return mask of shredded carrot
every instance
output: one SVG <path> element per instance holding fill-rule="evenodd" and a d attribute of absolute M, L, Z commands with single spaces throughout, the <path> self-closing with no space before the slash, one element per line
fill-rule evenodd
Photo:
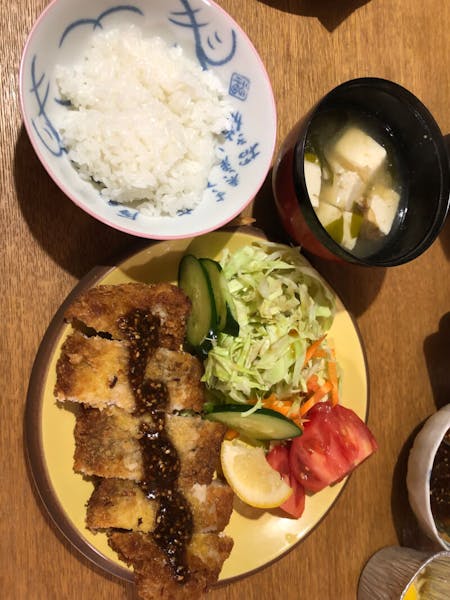
<path fill-rule="evenodd" d="M 300 410 L 300 416 L 303 416 L 317 403 L 327 394 L 331 391 L 333 386 L 329 381 L 325 381 L 325 383 L 317 390 L 314 393 L 308 400 L 301 405 Z"/>
<path fill-rule="evenodd" d="M 319 389 L 318 376 L 315 372 L 309 378 L 306 383 L 308 392 L 312 393 L 318 390 Z"/>
<path fill-rule="evenodd" d="M 308 363 L 316 354 L 326 336 L 324 335 L 312 343 L 306 350 L 304 364 Z"/>
<path fill-rule="evenodd" d="M 238 432 L 233 429 L 229 428 L 226 432 L 224 437 L 225 439 L 230 441 L 234 439 L 239 436 Z"/>
<path fill-rule="evenodd" d="M 338 389 L 337 364 L 335 360 L 331 360 L 333 361 L 329 361 L 327 366 L 328 374 L 329 379 L 332 386 L 331 393 L 331 402 L 333 406 L 339 402 Z"/>
<path fill-rule="evenodd" d="M 284 401 L 276 399 L 272 399 L 272 396 L 267 399 L 263 401 L 263 406 L 281 413 L 282 414 L 287 415 L 292 405 L 292 401 Z"/>
<path fill-rule="evenodd" d="M 291 398 L 280 399 L 275 395 L 277 394 L 273 394 L 264 400 L 263 399 L 263 404 L 264 408 L 268 408 L 282 414 L 290 419 L 294 422 L 301 427 L 303 426 L 300 416 L 299 410 L 294 408 L 294 400 L 290 399 Z"/>
<path fill-rule="evenodd" d="M 323 358 L 329 358 L 326 362 L 328 379 L 325 380 L 323 384 L 320 384 L 318 374 L 314 373 L 310 375 L 306 382 L 306 388 L 309 396 L 303 404 L 300 404 L 302 393 L 280 398 L 274 393 L 262 400 L 262 406 L 280 413 L 290 419 L 300 427 L 303 428 L 306 414 L 312 407 L 323 399 L 328 393 L 331 403 L 333 406 L 339 403 L 339 386 L 335 353 L 333 348 L 327 350 L 320 347 L 327 335 L 323 335 L 312 343 L 306 350 L 304 362 L 305 366 L 312 358 L 318 357 Z M 232 439 L 238 435 L 234 430 L 227 430 L 226 439 Z M 252 398 L 248 403 L 256 404 L 257 400 Z"/>
<path fill-rule="evenodd" d="M 266 403 L 270 404 L 275 402 L 278 401 L 278 396 L 274 393 L 273 393 L 262 401 L 265 406 Z"/>
<path fill-rule="evenodd" d="M 273 404 L 272 409 L 277 411 L 284 415 L 284 416 L 288 416 L 290 412 L 290 410 L 292 406 L 289 402 L 285 404 L 274 405 Z"/>

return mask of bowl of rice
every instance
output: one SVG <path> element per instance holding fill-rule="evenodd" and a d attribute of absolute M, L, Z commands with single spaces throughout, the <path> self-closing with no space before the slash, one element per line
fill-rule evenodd
<path fill-rule="evenodd" d="M 24 124 L 34 149 L 47 172 L 64 193 L 80 208 L 109 226 L 140 237 L 156 239 L 172 239 L 196 236 L 217 229 L 234 219 L 253 199 L 262 185 L 271 166 L 276 136 L 276 112 L 272 88 L 265 68 L 254 46 L 239 25 L 221 7 L 209 0 L 136 0 L 124 5 L 105 0 L 53 0 L 40 16 L 27 39 L 20 66 L 20 100 Z"/>

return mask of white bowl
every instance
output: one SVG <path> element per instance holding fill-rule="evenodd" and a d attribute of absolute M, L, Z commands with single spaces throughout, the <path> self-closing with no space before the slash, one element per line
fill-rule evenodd
<path fill-rule="evenodd" d="M 223 9 L 210 0 L 132 0 L 131 4 L 121 5 L 109 0 L 53 0 L 36 22 L 26 42 L 20 66 L 20 100 L 25 127 L 38 157 L 53 180 L 73 202 L 92 216 L 115 228 L 137 236 L 156 239 L 172 239 L 196 236 L 221 227 L 238 215 L 252 200 L 262 185 L 271 165 L 276 137 L 276 112 L 272 88 L 265 68 L 256 50 L 240 27 Z M 218 150 L 222 160 L 211 172 L 200 203 L 195 209 L 173 217 L 150 217 L 129 206 L 107 201 L 91 183 L 82 179 L 69 160 L 55 123 L 55 116 L 68 109 L 62 104 L 54 76 L 56 64 L 70 65 L 77 61 L 82 48 L 95 30 L 114 28 L 125 24 L 136 25 L 145 35 L 162 37 L 169 45 L 179 44 L 186 56 L 199 62 L 204 69 L 211 69 L 226 89 L 234 118 L 232 130 Z"/>
<path fill-rule="evenodd" d="M 407 485 L 409 501 L 421 528 L 427 536 L 446 550 L 450 550 L 450 544 L 439 534 L 431 511 L 430 498 L 430 478 L 435 456 L 445 434 L 450 427 L 450 404 L 448 404 L 429 417 L 417 435 L 409 455 L 407 470 Z"/>

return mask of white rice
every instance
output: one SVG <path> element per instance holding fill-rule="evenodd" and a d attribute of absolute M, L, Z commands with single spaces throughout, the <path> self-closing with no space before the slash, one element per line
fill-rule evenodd
<path fill-rule="evenodd" d="M 216 147 L 221 134 L 226 128 L 230 110 L 220 80 L 209 71 L 203 71 L 199 65 L 186 57 L 179 46 L 171 47 L 160 38 L 145 38 L 138 28 L 131 26 L 93 35 L 91 42 L 79 62 L 72 66 L 57 66 L 55 76 L 62 98 L 70 100 L 72 108 L 64 111 L 58 126 L 69 155 L 83 178 L 99 183 L 103 197 L 123 203 L 133 202 L 143 212 L 152 216 L 172 216 L 182 209 L 192 209 L 200 202 L 210 170 L 216 161 Z"/>

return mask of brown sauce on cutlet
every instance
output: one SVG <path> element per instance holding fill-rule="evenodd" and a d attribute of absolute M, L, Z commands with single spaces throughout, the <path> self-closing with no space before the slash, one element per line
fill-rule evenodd
<path fill-rule="evenodd" d="M 118 325 L 130 344 L 129 354 L 128 377 L 136 402 L 135 416 L 149 414 L 153 420 L 151 424 L 145 422 L 141 424 L 141 436 L 140 441 L 142 450 L 144 477 L 139 484 L 149 499 L 157 499 L 159 503 L 155 529 L 151 534 L 157 544 L 166 556 L 177 582 L 184 583 L 190 577 L 186 561 L 186 548 L 191 538 L 193 529 L 193 519 L 189 505 L 177 485 L 180 469 L 180 463 L 178 454 L 167 434 L 165 424 L 166 407 L 168 400 L 168 390 L 163 382 L 145 378 L 145 370 L 150 355 L 159 345 L 160 321 L 158 317 L 141 310 L 137 309 L 118 319 Z"/>

